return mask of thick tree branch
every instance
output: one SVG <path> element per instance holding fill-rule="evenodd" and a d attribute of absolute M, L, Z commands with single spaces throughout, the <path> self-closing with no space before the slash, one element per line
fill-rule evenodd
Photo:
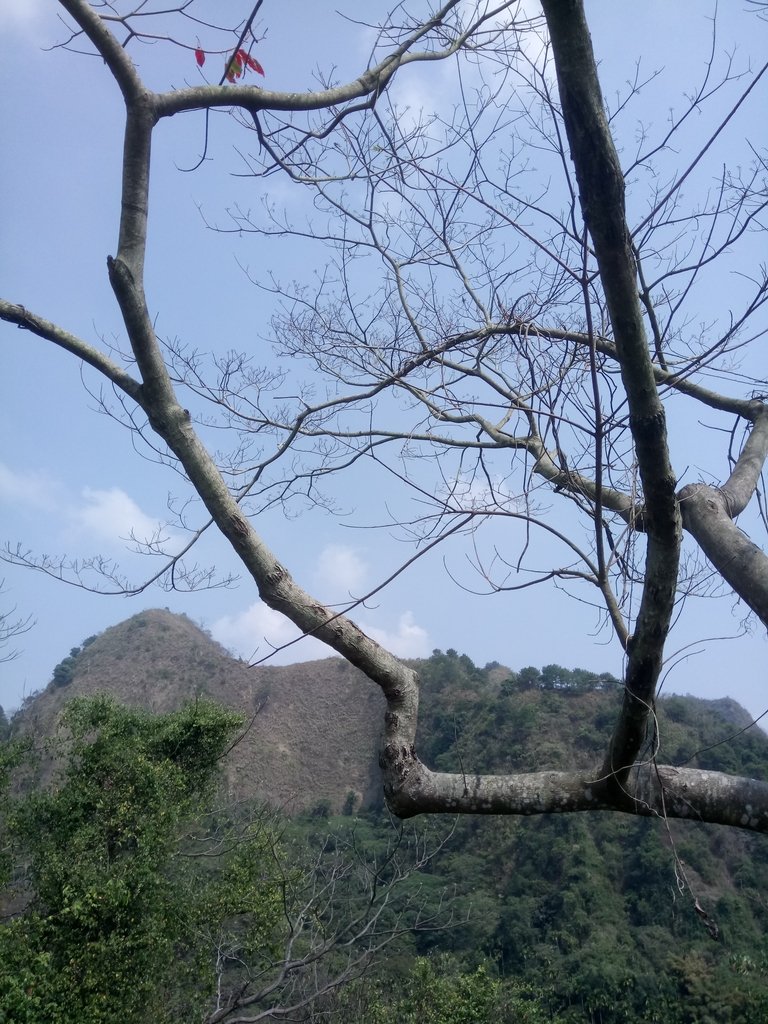
<path fill-rule="evenodd" d="M 768 454 L 768 408 L 753 402 L 757 407 L 753 426 L 729 478 L 721 488 L 699 483 L 688 485 L 681 490 L 679 496 L 685 529 L 695 538 L 705 555 L 736 593 L 758 616 L 764 625 L 768 627 L 768 556 L 741 531 L 733 521 L 746 507 L 757 488 Z"/>
<path fill-rule="evenodd" d="M 550 772 L 497 776 L 432 772 L 420 762 L 413 751 L 389 751 L 390 762 L 398 764 L 399 784 L 396 789 L 387 788 L 388 803 L 399 816 L 407 817 L 424 812 L 525 815 L 603 810 L 613 810 L 644 816 L 656 816 L 713 822 L 768 833 L 768 783 L 715 772 L 648 764 L 625 774 L 623 786 L 606 785 L 607 779 L 596 777 L 595 771 Z"/>
<path fill-rule="evenodd" d="M 155 118 L 151 95 L 141 94 L 127 104 L 123 157 L 120 225 L 116 260 L 123 264 L 136 283 L 143 280 L 149 206 L 150 167 L 152 130 L 155 124 Z"/>
<path fill-rule="evenodd" d="M 108 67 L 120 89 L 126 102 L 135 99 L 145 92 L 144 86 L 129 56 L 91 4 L 84 0 L 59 0 L 60 6 L 64 8 L 91 42 Z"/>
<path fill-rule="evenodd" d="M 628 646 L 625 699 L 605 765 L 607 771 L 617 772 L 617 785 L 623 784 L 644 740 L 648 716 L 662 664 L 664 644 L 670 625 L 675 600 L 681 538 L 681 520 L 675 492 L 675 477 L 670 464 L 664 408 L 658 394 L 640 306 L 632 241 L 626 218 L 624 178 L 607 120 L 582 0 L 543 0 L 555 61 L 564 122 L 578 182 L 583 215 L 592 240 L 611 322 L 630 414 L 630 421 L 645 503 L 645 527 L 648 540 L 643 591 L 633 637 Z"/>
<path fill-rule="evenodd" d="M 733 590 L 758 616 L 764 625 L 768 628 L 768 556 L 738 528 L 730 516 L 727 499 L 718 488 L 702 484 L 691 484 L 681 490 L 680 501 L 686 530 L 694 537 L 707 558 Z"/>
<path fill-rule="evenodd" d="M 755 402 L 757 410 L 752 428 L 730 476 L 720 490 L 726 500 L 729 513 L 732 518 L 736 518 L 747 506 L 753 497 L 768 457 L 768 406 Z"/>

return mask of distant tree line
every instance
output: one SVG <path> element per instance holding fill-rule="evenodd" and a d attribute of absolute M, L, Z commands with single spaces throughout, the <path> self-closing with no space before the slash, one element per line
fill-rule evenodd
<path fill-rule="evenodd" d="M 73 647 L 70 651 L 69 655 L 57 664 L 53 670 L 52 681 L 58 687 L 62 687 L 68 685 L 74 677 L 77 664 L 77 660 L 81 653 L 97 639 L 97 635 L 92 635 L 85 639 L 80 646 Z"/>
<path fill-rule="evenodd" d="M 623 685 L 620 680 L 610 673 L 597 674 L 580 668 L 570 670 L 556 664 L 545 665 L 541 670 L 529 665 L 518 672 L 512 672 L 502 685 L 502 693 L 507 695 L 520 690 L 540 689 L 576 693 L 583 693 L 593 691 L 615 691 Z"/>
<path fill-rule="evenodd" d="M 568 669 L 555 663 L 541 667 L 527 666 L 517 671 L 508 670 L 507 676 L 501 683 L 501 695 L 507 695 L 524 690 L 552 690 L 575 693 L 595 691 L 616 691 L 623 683 L 611 673 L 597 673 L 581 668 Z M 497 661 L 489 662 L 482 670 L 477 667 L 469 656 L 450 648 L 445 652 L 435 648 L 429 661 L 418 665 L 423 684 L 427 676 L 427 685 L 437 683 L 437 689 L 443 689 L 460 680 L 467 686 L 485 685 L 488 673 L 504 667 Z"/>

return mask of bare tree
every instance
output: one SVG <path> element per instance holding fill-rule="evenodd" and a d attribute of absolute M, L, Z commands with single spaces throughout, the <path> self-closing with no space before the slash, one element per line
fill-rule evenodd
<path fill-rule="evenodd" d="M 15 607 L 0 613 L 0 662 L 6 662 L 11 661 L 18 657 L 17 649 L 4 650 L 8 644 L 18 636 L 22 635 L 29 631 L 34 625 L 31 615 L 24 618 L 17 616 Z M 0 581 L 0 594 L 3 594 L 3 581 Z"/>
<path fill-rule="evenodd" d="M 293 851 L 274 841 L 266 863 L 267 877 L 282 890 L 280 941 L 257 953 L 245 951 L 236 929 L 210 936 L 211 948 L 215 951 L 217 988 L 214 1004 L 206 1011 L 205 1024 L 253 1024 L 259 1020 L 302 1019 L 307 1012 L 368 971 L 386 955 L 390 955 L 401 938 L 420 932 L 443 930 L 451 924 L 450 900 L 445 907 L 429 907 L 416 887 L 407 884 L 441 850 L 446 838 L 433 843 L 427 836 L 395 829 L 379 856 L 364 848 L 353 828 L 340 832 L 325 833 L 316 849 Z"/>
<path fill-rule="evenodd" d="M 372 61 L 353 82 L 282 94 L 243 82 L 258 2 L 229 40 L 222 83 L 158 93 L 145 87 L 129 55 L 141 35 L 180 45 L 191 3 L 157 13 L 182 25 L 176 32 L 152 30 L 146 8 L 59 0 L 75 27 L 69 45 L 99 54 L 122 92 L 126 113 L 120 236 L 107 268 L 132 352 L 125 363 L 19 305 L 0 300 L 0 317 L 67 350 L 103 375 L 120 396 L 127 423 L 185 475 L 257 586 L 261 599 L 341 654 L 381 687 L 387 702 L 380 761 L 387 804 L 399 816 L 440 811 L 523 814 L 600 809 L 687 818 L 768 831 L 768 786 L 763 782 L 657 763 L 647 744 L 669 631 L 686 598 L 721 584 L 768 625 L 768 561 L 733 520 L 756 500 L 768 446 L 768 415 L 760 381 L 736 369 L 735 357 L 762 335 L 768 280 L 764 266 L 753 272 L 740 307 L 729 302 L 720 323 L 701 327 L 686 307 L 751 231 L 762 228 L 767 201 L 765 159 L 755 148 L 752 167 L 726 167 L 704 204 L 686 208 L 683 188 L 765 75 L 768 65 L 740 76 L 729 65 L 719 76 L 713 58 L 688 105 L 656 140 L 643 132 L 622 167 L 612 125 L 643 85 L 639 75 L 611 113 L 604 104 L 582 0 L 542 0 L 543 16 L 527 17 L 516 3 L 448 3 L 418 18 L 400 6 L 379 33 Z M 424 549 L 488 521 L 524 527 L 519 551 L 477 561 L 481 579 L 489 590 L 514 590 L 539 582 L 588 589 L 625 653 L 625 694 L 605 762 L 594 770 L 494 776 L 432 772 L 416 752 L 418 675 L 359 629 L 348 614 L 325 606 L 301 588 L 254 528 L 254 514 L 301 491 L 314 498 L 324 478 L 366 458 L 415 496 L 418 512 L 402 522 Z M 260 223 L 236 213 L 234 229 L 320 239 L 332 250 L 333 270 L 311 291 L 267 283 L 284 301 L 276 324 L 282 350 L 308 359 L 329 382 L 323 400 L 272 401 L 275 380 L 242 355 L 219 360 L 211 377 L 196 352 L 159 343 L 144 286 L 151 140 L 154 128 L 166 117 L 231 108 L 258 144 L 253 174 L 283 174 L 312 190 L 323 221 L 301 229 L 270 208 Z M 680 483 L 669 449 L 668 408 L 682 404 L 718 414 L 729 441 L 730 474 L 723 483 Z M 455 60 L 457 93 L 450 111 L 410 120 L 388 100 L 388 86 L 413 65 Z M 689 116 L 720 95 L 733 95 L 731 105 L 687 162 L 668 163 Z M 189 393 L 209 402 L 218 423 L 235 428 L 237 440 L 229 457 L 215 462 L 185 406 Z M 536 568 L 544 533 L 565 553 L 544 569 Z M 174 555 L 160 573 L 172 587 L 183 578 L 182 556 Z M 525 160 L 532 150 L 546 167 L 546 182 L 532 174 Z M 379 285 L 365 285 L 361 265 L 377 269 Z M 37 567 L 62 575 L 64 564 L 37 562 Z M 544 493 L 563 506 L 553 515 L 543 504 Z M 6 555 L 17 562 L 35 561 L 18 549 Z"/>

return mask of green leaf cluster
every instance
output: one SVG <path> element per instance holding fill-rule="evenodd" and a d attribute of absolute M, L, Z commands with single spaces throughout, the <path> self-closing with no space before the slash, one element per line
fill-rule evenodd
<path fill-rule="evenodd" d="M 488 965 L 482 964 L 473 971 L 462 970 L 450 957 L 442 956 L 434 958 L 417 957 L 395 999 L 380 1003 L 373 1013 L 371 1024 L 486 1024 L 495 1024 L 503 1020 L 514 1020 L 521 1024 L 557 1024 L 557 1019 L 550 1016 L 532 992 L 524 986 L 505 985 L 496 977 L 490 975 Z"/>
<path fill-rule="evenodd" d="M 63 715 L 59 773 L 50 788 L 16 800 L 7 811 L 5 823 L 18 878 L 6 898 L 12 913 L 0 932 L 0 1021 L 21 1024 L 103 1024 L 104 1020 L 172 1022 L 198 1011 L 214 985 L 216 958 L 227 941 L 266 949 L 280 912 L 280 888 L 264 878 L 263 861 L 273 839 L 266 829 L 240 830 L 234 846 L 220 829 L 212 857 L 191 856 L 199 845 L 190 831 L 212 789 L 218 765 L 241 722 L 240 716 L 201 700 L 176 713 L 160 716 L 119 706 L 107 697 L 72 700 Z"/>

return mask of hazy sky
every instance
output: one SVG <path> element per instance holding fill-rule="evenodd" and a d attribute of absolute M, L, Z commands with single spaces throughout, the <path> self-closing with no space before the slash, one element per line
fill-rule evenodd
<path fill-rule="evenodd" d="M 121 344 L 120 324 L 106 274 L 106 257 L 116 249 L 122 117 L 118 90 L 99 61 L 48 47 L 65 34 L 52 0 L 0 0 L 0 89 L 3 145 L 0 149 L 0 296 L 29 308 L 97 345 Z M 40 554 L 117 558 L 135 580 L 147 573 L 147 561 L 125 551 L 127 536 L 148 536 L 166 519 L 168 498 L 185 493 L 175 474 L 136 455 L 127 430 L 95 410 L 99 382 L 70 356 L 27 333 L 0 324 L 4 371 L 0 380 L 0 538 Z M 166 121 L 155 137 L 147 286 L 159 333 L 214 352 L 243 346 L 274 366 L 267 344 L 270 303 L 245 277 L 311 272 L 291 264 L 296 255 L 255 237 L 212 233 L 204 222 L 225 223 L 228 206 L 258 206 L 267 188 L 270 202 L 301 203 L 279 179 L 262 182 L 231 175 L 243 169 L 234 152 L 237 130 L 220 116 L 213 119 L 209 161 L 195 174 L 182 173 L 202 152 L 203 118 L 195 114 Z M 446 572 L 466 580 L 467 552 L 458 541 L 427 556 L 355 615 L 360 625 L 404 657 L 428 655 L 433 648 L 457 648 L 482 664 L 493 659 L 517 668 L 554 662 L 621 674 L 621 650 L 607 635 L 595 636 L 596 613 L 555 589 L 481 598 L 457 587 Z M 0 667 L 0 703 L 8 709 L 48 682 L 55 664 L 86 637 L 145 608 L 160 606 L 187 613 L 238 654 L 262 656 L 294 634 L 286 622 L 259 602 L 247 579 L 234 588 L 184 595 L 151 589 L 133 598 L 98 596 L 17 567 L 0 565 L 6 583 L 1 605 L 36 620 L 33 630 L 18 639 L 19 658 Z M 640 56 L 646 72 L 664 69 L 638 110 L 648 125 L 658 125 L 702 72 L 711 43 L 713 7 L 698 1 L 602 2 L 587 4 L 606 98 L 623 88 Z M 383 521 L 384 493 L 362 469 L 338 486 L 343 518 L 312 512 L 289 519 L 275 512 L 259 518 L 259 530 L 300 582 L 328 602 L 371 589 L 405 555 L 402 543 L 385 530 L 367 531 L 357 527 Z M 298 0 L 263 6 L 265 38 L 257 52 L 272 89 L 303 90 L 311 86 L 314 67 L 333 68 L 339 81 L 364 68 L 371 42 L 370 31 L 338 19 L 334 5 Z M 768 706 L 763 630 L 738 642 L 696 643 L 671 671 L 664 688 L 709 697 L 732 695 L 757 716 Z M 768 54 L 768 25 L 737 2 L 718 19 L 716 49 L 746 68 Z M 700 605 L 700 614 L 672 637 L 670 654 L 706 636 L 726 637 L 738 632 L 744 612 L 729 599 Z M 135 53 L 150 86 L 161 88 L 199 80 L 190 54 L 169 54 L 159 45 Z M 422 104 L 443 87 L 445 69 L 431 67 L 404 74 L 398 85 L 403 103 Z M 719 439 L 711 454 L 687 450 L 685 433 L 673 437 L 678 464 L 725 476 L 725 446 Z M 202 541 L 197 560 L 237 574 L 238 564 L 225 545 L 212 535 Z M 734 132 L 737 140 L 764 120 L 768 88 L 762 82 Z M 284 662 L 316 657 L 326 648 L 308 639 L 278 656 Z M 691 145 L 707 131 L 703 122 L 690 125 Z M 755 260 L 764 259 L 764 242 L 754 239 Z M 340 8 L 357 13 L 361 5 L 349 1 Z"/>

